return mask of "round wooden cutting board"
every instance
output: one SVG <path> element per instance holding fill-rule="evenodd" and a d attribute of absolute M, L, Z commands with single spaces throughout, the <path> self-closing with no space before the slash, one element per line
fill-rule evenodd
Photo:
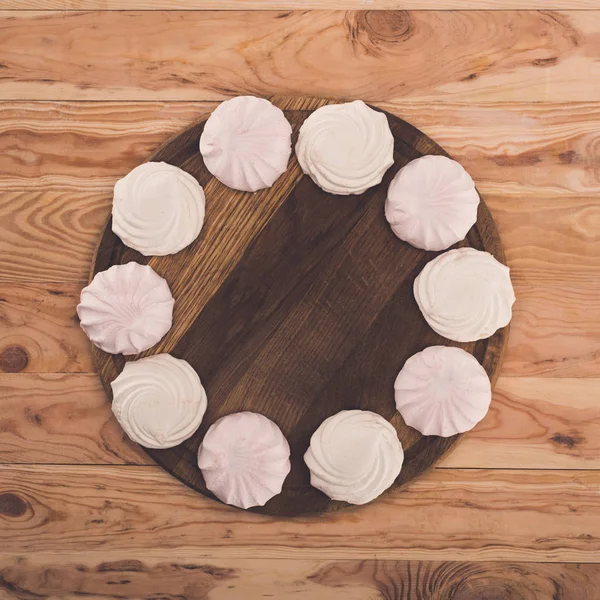
<path fill-rule="evenodd" d="M 195 124 L 161 147 L 149 160 L 169 162 L 194 175 L 205 189 L 207 213 L 203 232 L 193 244 L 174 256 L 146 258 L 123 245 L 107 224 L 95 258 L 92 274 L 131 260 L 150 265 L 167 280 L 176 299 L 173 328 L 163 340 L 144 355 L 168 352 L 189 362 L 198 372 L 209 396 L 208 408 L 200 429 L 185 443 L 169 450 L 147 450 L 156 462 L 193 489 L 214 498 L 206 488 L 196 461 L 198 447 L 209 426 L 222 416 L 239 411 L 256 411 L 277 422 L 290 443 L 292 468 L 280 495 L 252 510 L 269 515 L 294 516 L 333 511 L 348 505 L 330 499 L 310 485 L 309 471 L 302 460 L 312 434 L 324 419 L 344 409 L 364 409 L 379 413 L 394 425 L 405 450 L 404 466 L 393 487 L 404 485 L 428 469 L 451 448 L 458 438 L 425 437 L 405 425 L 395 409 L 393 385 L 397 373 L 410 356 L 430 345 L 457 345 L 475 355 L 495 383 L 509 328 L 502 329 L 489 339 L 470 344 L 454 344 L 431 331 L 419 311 L 412 292 L 414 278 L 437 253 L 421 251 L 395 238 L 384 217 L 384 203 L 389 183 L 400 167 L 423 154 L 446 154 L 436 143 L 407 123 L 386 112 L 395 140 L 395 162 L 381 184 L 358 196 L 335 196 L 325 193 L 303 174 L 293 155 L 287 172 L 271 188 L 253 194 L 233 191 L 218 182 L 207 170 L 197 147 L 204 123 Z M 463 244 L 489 252 L 505 263 L 497 229 L 484 202 L 480 203 L 477 222 Z M 310 112 L 329 101 L 301 98 L 274 99 L 294 128 L 294 145 L 301 125 Z M 107 354 L 94 347 L 94 357 L 106 392 L 111 397 L 110 384 L 123 368 L 125 358 Z"/>

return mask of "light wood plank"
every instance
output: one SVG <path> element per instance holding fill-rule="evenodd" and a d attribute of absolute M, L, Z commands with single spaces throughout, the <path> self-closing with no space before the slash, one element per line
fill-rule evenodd
<path fill-rule="evenodd" d="M 0 589 L 7 600 L 22 600 L 26 598 L 59 598 L 63 600 L 78 600 L 83 596 L 99 600 L 107 597 L 132 598 L 187 598 L 191 600 L 221 599 L 226 600 L 258 600 L 267 597 L 319 600 L 360 600 L 380 598 L 403 600 L 422 598 L 428 600 L 499 598 L 506 600 L 593 600 L 600 591 L 600 564 L 559 564 L 499 562 L 454 562 L 367 560 L 323 561 L 304 559 L 270 560 L 246 558 L 236 559 L 201 559 L 187 549 L 168 552 L 146 549 L 133 555 L 121 552 L 88 551 L 81 553 L 54 552 L 31 555 L 0 554 Z"/>
<path fill-rule="evenodd" d="M 9 103 L 0 108 L 0 189 L 4 190 L 0 204 L 0 278 L 7 280 L 85 281 L 94 248 L 110 208 L 113 182 L 142 160 L 167 137 L 208 112 L 215 104 L 185 103 Z M 413 106 L 402 102 L 389 107 L 437 139 L 472 173 L 497 220 L 516 282 L 550 281 L 560 283 L 596 280 L 599 256 L 600 190 L 596 157 L 600 127 L 600 103 L 570 105 L 556 104 L 534 106 L 498 104 L 484 108 L 454 105 L 439 108 L 434 105 Z"/>
<path fill-rule="evenodd" d="M 79 300 L 80 286 L 74 285 L 67 286 L 41 283 L 35 286 L 18 284 L 0 285 L 0 321 L 2 325 L 0 332 L 0 371 L 22 372 L 46 372 L 55 373 L 86 372 L 92 371 L 93 367 L 88 340 L 76 321 L 75 307 Z M 13 362 L 14 354 L 24 356 L 22 361 Z"/>
<path fill-rule="evenodd" d="M 327 517 L 285 520 L 269 518 L 220 505 L 192 491 L 157 467 L 81 466 L 0 466 L 0 504 L 3 514 L 0 542 L 15 554 L 60 550 L 69 551 L 129 551 L 132 556 L 149 547 L 160 549 L 187 547 L 195 550 L 198 558 L 245 558 L 250 554 L 256 558 L 299 558 L 342 559 L 364 558 L 452 560 L 596 561 L 600 550 L 600 505 L 598 501 L 600 471 L 563 471 L 435 470 L 403 491 L 392 492 L 373 504 Z"/>
<path fill-rule="evenodd" d="M 597 400 L 600 395 L 600 379 L 553 379 L 501 377 L 498 382 L 489 414 L 475 429 L 467 434 L 449 455 L 440 464 L 441 468 L 509 468 L 577 469 L 600 468 L 600 409 Z M 128 440 L 113 417 L 110 407 L 96 375 L 23 374 L 1 374 L 0 379 L 0 395 L 3 399 L 0 420 L 0 463 L 117 464 L 152 464 L 152 460 L 138 447 Z"/>
<path fill-rule="evenodd" d="M 42 181 L 22 191 L 4 191 L 0 197 L 0 281 L 11 282 L 50 281 L 68 283 L 83 283 L 87 281 L 93 255 L 111 208 L 113 182 L 108 182 L 99 189 L 88 188 L 82 180 L 68 182 L 58 189 L 52 181 Z M 552 284 L 558 286 L 577 286 L 588 289 L 597 282 L 600 272 L 600 197 L 534 197 L 522 198 L 487 196 L 486 201 L 498 226 L 514 284 L 520 285 Z M 207 216 L 211 216 L 211 204 L 207 199 Z"/>
<path fill-rule="evenodd" d="M 469 171 L 482 193 L 488 196 L 515 196 L 534 195 L 563 196 L 567 194 L 592 195 L 600 192 L 599 155 L 600 103 L 570 102 L 566 103 L 550 102 L 531 103 L 507 102 L 484 104 L 426 103 L 403 102 L 379 103 L 381 107 L 405 119 L 423 131 L 442 146 Z"/>
<path fill-rule="evenodd" d="M 600 322 L 589 317 L 600 312 L 600 284 L 592 282 L 562 285 L 538 282 L 534 285 L 516 282 L 515 287 L 517 301 L 514 308 L 509 343 L 501 373 L 505 376 L 584 377 L 600 376 Z M 93 371 L 89 344 L 75 319 L 75 310 L 81 288 L 86 284 L 42 283 L 17 283 L 2 283 L 0 311 L 3 326 L 0 332 L 0 370 L 23 371 L 32 373 L 85 372 Z M 3 361 L 12 358 L 1 354 L 9 349 L 18 349 L 25 362 L 3 365 Z"/>
<path fill-rule="evenodd" d="M 398 10 L 528 10 L 534 9 L 557 10 L 587 10 L 599 8 L 595 0 L 415 0 L 27 0 L 26 6 L 23 0 L 0 0 L 0 10 L 76 10 L 214 10 L 295 10 L 318 9 L 348 10 L 353 9 Z"/>
<path fill-rule="evenodd" d="M 483 194 L 502 196 L 546 195 L 553 196 L 571 194 L 592 196 L 600 194 L 600 179 L 598 175 L 598 148 L 600 144 L 600 102 L 584 103 L 504 103 L 482 104 L 432 103 L 422 104 L 400 101 L 381 104 L 382 108 L 400 116 L 421 129 L 463 164 L 474 178 Z M 216 107 L 217 103 L 189 102 L 4 102 L 0 107 L 0 189 L 21 189 L 35 178 L 57 176 L 113 181 L 144 160 L 164 141 L 193 122 L 204 118 Z"/>
<path fill-rule="evenodd" d="M 100 191 L 87 189 L 84 184 L 73 189 L 66 188 L 56 189 L 40 180 L 38 189 L 21 191 L 6 191 L 0 195 L 0 281 L 40 281 L 85 283 L 88 278 L 94 251 L 111 210 L 112 196 L 110 188 Z"/>
<path fill-rule="evenodd" d="M 36 99 L 211 100 L 247 93 L 267 95 L 278 93 L 321 96 L 356 97 L 376 101 L 406 98 L 415 101 L 451 99 L 469 101 L 573 101 L 596 100 L 599 69 L 597 40 L 600 29 L 600 12 L 436 11 L 306 12 L 223 11 L 59 12 L 7 12 L 1 14 L 0 45 L 3 49 L 0 94 L 1 99 Z"/>
<path fill-rule="evenodd" d="M 114 181 L 143 160 L 163 140 L 214 108 L 214 103 L 8 103 L 0 107 L 0 188 L 5 191 L 0 202 L 0 277 L 9 280 L 85 281 L 99 233 L 109 212 Z M 595 156 L 600 128 L 600 104 L 516 106 L 501 104 L 482 108 L 459 105 L 415 107 L 405 102 L 387 107 L 422 128 L 446 147 L 473 175 L 497 219 L 516 280 L 532 282 L 538 279 L 566 281 L 594 277 L 600 251 L 596 233 L 600 219 L 600 187 Z M 583 198 L 565 200 L 565 194 L 588 194 Z M 524 240 L 529 240 L 529 247 L 522 253 Z M 519 252 L 511 249 L 515 243 L 521 246 Z M 529 195 L 545 195 L 530 201 Z"/>
<path fill-rule="evenodd" d="M 572 286 L 576 293 L 592 285 L 596 291 L 600 267 L 600 198 L 586 197 L 568 199 L 563 197 L 542 197 L 522 198 L 487 196 L 486 201 L 498 227 L 508 264 L 511 268 L 511 278 L 514 284 L 525 286 L 534 286 L 541 284 L 562 287 Z"/>
<path fill-rule="evenodd" d="M 508 375 L 563 377 L 577 377 L 598 376 L 600 372 L 600 319 L 594 317 L 600 313 L 600 281 L 587 286 L 579 285 L 568 286 L 521 284 L 515 286 L 517 301 L 514 307 L 509 342 L 505 356 L 502 373 Z"/>
<path fill-rule="evenodd" d="M 154 464 L 139 446 L 131 442 L 116 421 L 98 377 L 94 374 L 0 374 L 0 396 L 2 400 L 2 412 L 0 416 L 0 462 L 19 463 L 124 464 Z"/>
<path fill-rule="evenodd" d="M 19 372 L 88 372 L 93 370 L 89 342 L 76 321 L 76 313 L 75 308 L 79 298 L 80 286 L 72 285 L 38 284 L 34 286 L 19 283 L 7 285 L 3 284 L 0 288 L 0 371 Z"/>
<path fill-rule="evenodd" d="M 440 468 L 556 468 L 573 469 L 600 468 L 600 407 L 597 402 L 600 395 L 600 379 L 515 378 L 501 377 L 497 383 L 489 413 L 484 420 L 463 438 L 440 464 Z"/>
<path fill-rule="evenodd" d="M 206 118 L 218 104 L 213 102 L 169 102 L 0 102 L 0 186 L 14 189 L 40 177 L 60 176 L 112 181 L 125 174 L 132 168 L 146 159 L 160 144 L 195 121 Z"/>

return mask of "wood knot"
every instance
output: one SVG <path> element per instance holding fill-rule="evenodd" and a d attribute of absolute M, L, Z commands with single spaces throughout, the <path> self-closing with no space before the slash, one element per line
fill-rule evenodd
<path fill-rule="evenodd" d="M 27 366 L 29 357 L 24 348 L 17 346 L 11 346 L 4 349 L 0 354 L 0 370 L 9 373 L 15 373 L 23 371 Z"/>
<path fill-rule="evenodd" d="M 348 14 L 345 21 L 348 37 L 353 44 L 362 46 L 367 55 L 378 56 L 382 50 L 407 41 L 415 34 L 416 27 L 409 11 L 394 11 L 374 10 L 372 11 L 358 11 Z"/>
<path fill-rule="evenodd" d="M 375 42 L 397 43 L 406 41 L 414 34 L 414 25 L 409 11 L 395 11 L 374 10 L 368 11 L 364 14 L 364 23 L 365 29 L 370 38 Z"/>
<path fill-rule="evenodd" d="M 572 150 L 559 153 L 558 157 L 561 162 L 565 164 L 578 164 L 579 161 L 579 157 L 576 151 Z"/>
<path fill-rule="evenodd" d="M 549 439 L 556 445 L 564 447 L 571 450 L 579 446 L 585 442 L 585 438 L 578 432 L 570 432 L 566 433 L 556 433 Z"/>
<path fill-rule="evenodd" d="M 144 564 L 138 560 L 121 560 L 119 561 L 107 562 L 99 564 L 95 570 L 100 573 L 113 572 L 142 572 L 146 571 Z"/>
<path fill-rule="evenodd" d="M 555 56 L 555 57 L 542 58 L 533 60 L 531 64 L 535 67 L 549 67 L 553 66 L 557 64 L 559 60 L 559 58 Z"/>
<path fill-rule="evenodd" d="M 0 495 L 0 515 L 13 518 L 20 517 L 26 513 L 28 507 L 28 503 L 20 497 L 12 493 L 4 493 Z"/>

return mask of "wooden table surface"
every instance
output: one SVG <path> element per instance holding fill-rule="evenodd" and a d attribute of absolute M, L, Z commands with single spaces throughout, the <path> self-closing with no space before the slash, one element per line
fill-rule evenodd
<path fill-rule="evenodd" d="M 0 463 L 0 599 L 142 598 L 215 599 L 297 598 L 302 599 L 600 599 L 600 3 L 595 0 L 51 0 L 0 0 Z M 210 112 L 219 101 L 238 94 L 335 96 L 368 100 L 408 120 L 438 142 L 471 172 L 496 219 L 510 264 L 517 300 L 506 358 L 488 417 L 432 472 L 404 490 L 365 507 L 320 518 L 285 520 L 263 517 L 215 504 L 178 483 L 123 437 L 94 372 L 88 342 L 75 321 L 75 306 L 110 206 L 114 181 L 146 158 L 165 138 Z"/>

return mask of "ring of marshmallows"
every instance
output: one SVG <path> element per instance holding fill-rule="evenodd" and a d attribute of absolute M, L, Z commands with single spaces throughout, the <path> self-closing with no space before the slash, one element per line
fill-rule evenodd
<path fill-rule="evenodd" d="M 455 342 L 471 342 L 488 337 L 509 323 L 515 298 L 507 267 L 488 254 L 471 248 L 457 248 L 438 255 L 425 266 L 414 282 L 414 296 L 426 322 L 440 335 Z M 386 115 L 359 101 L 320 107 L 302 123 L 295 150 L 302 170 L 324 191 L 339 195 L 359 194 L 380 183 L 394 162 L 394 139 Z M 380 415 L 364 410 L 345 410 L 326 419 L 314 433 L 304 459 L 311 473 L 311 484 L 332 498 L 355 504 L 368 503 L 392 485 L 402 468 L 403 450 L 394 427 Z M 148 257 L 175 254 L 196 240 L 202 229 L 205 211 L 205 192 L 194 177 L 172 164 L 149 162 L 135 168 L 115 185 L 111 226 L 123 243 Z M 207 407 L 207 395 L 195 370 L 185 361 L 162 353 L 128 363 L 112 384 L 114 413 L 129 438 L 148 448 L 171 448 L 190 438 L 199 427 Z M 444 156 L 423 156 L 404 165 L 390 181 L 384 213 L 395 236 L 415 247 L 439 252 L 464 239 L 477 217 L 479 197 L 472 179 L 460 164 Z M 249 193 L 272 186 L 286 170 L 291 153 L 292 129 L 283 112 L 265 99 L 243 96 L 221 103 L 206 122 L 198 145 L 206 167 L 224 186 Z M 485 370 L 472 355 L 457 347 L 432 346 L 407 359 L 394 384 L 396 406 L 407 424 L 425 435 L 450 436 L 469 430 L 485 416 L 491 400 L 491 385 Z M 223 417 L 209 428 L 198 451 L 198 462 L 208 489 L 223 502 L 243 508 L 263 505 L 280 492 L 290 469 L 290 446 L 278 426 L 260 413 L 242 412 Z M 135 355 L 157 344 L 171 328 L 174 301 L 166 281 L 149 266 L 132 262 L 98 273 L 82 292 L 77 311 L 82 327 L 92 342 L 105 352 Z"/>

